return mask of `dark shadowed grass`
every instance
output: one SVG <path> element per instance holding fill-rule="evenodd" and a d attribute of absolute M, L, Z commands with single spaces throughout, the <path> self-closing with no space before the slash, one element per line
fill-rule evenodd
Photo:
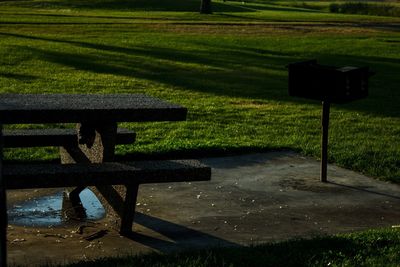
<path fill-rule="evenodd" d="M 165 255 L 156 253 L 144 255 L 116 258 L 108 258 L 85 262 L 67 265 L 65 266 L 74 267 L 130 266 L 153 267 L 181 266 L 198 267 L 229 266 L 234 267 L 249 266 L 397 266 L 400 261 L 400 232 L 395 229 L 382 229 L 380 230 L 373 230 L 357 233 L 324 237 L 318 237 L 308 240 L 302 239 L 237 248 L 221 248 L 205 250 L 180 252 Z"/>
<path fill-rule="evenodd" d="M 83 1 L 75 0 L 34 0 L 28 1 L 22 0 L 11 3 L 3 3 L 3 5 L 17 5 L 25 8 L 66 9 L 93 10 L 93 9 L 113 11 L 126 11 L 130 10 L 141 11 L 159 11 L 182 12 L 198 12 L 200 7 L 200 2 L 193 0 L 177 0 L 173 1 L 147 0 L 132 0 L 128 1 L 118 0 L 81 0 Z M 214 12 L 222 11 L 227 12 L 245 12 L 245 10 L 239 7 L 226 5 L 217 2 L 213 4 Z"/>
<path fill-rule="evenodd" d="M 342 3 L 334 3 L 330 4 L 329 8 L 330 12 L 336 13 L 355 14 L 373 15 L 382 16 L 387 16 L 400 17 L 400 7 L 395 6 L 388 3 L 379 3 L 357 2 L 346 2 Z"/>

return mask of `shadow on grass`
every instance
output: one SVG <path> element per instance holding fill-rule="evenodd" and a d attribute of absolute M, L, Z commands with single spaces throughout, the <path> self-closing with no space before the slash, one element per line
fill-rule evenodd
<path fill-rule="evenodd" d="M 290 63 L 307 59 L 299 56 L 296 52 L 278 52 L 265 49 L 257 49 L 249 47 L 230 45 L 222 43 L 189 43 L 202 49 L 194 50 L 184 50 L 154 46 L 145 46 L 125 47 L 81 41 L 76 41 L 7 33 L 0 33 L 0 35 L 26 39 L 52 42 L 70 45 L 74 47 L 89 49 L 80 53 L 73 52 L 69 49 L 65 51 L 51 50 L 25 46 L 14 47 L 42 60 L 74 68 L 78 70 L 102 74 L 110 74 L 128 77 L 145 79 L 166 84 L 186 90 L 203 92 L 218 95 L 256 99 L 273 100 L 304 103 L 309 101 L 289 97 L 287 91 L 287 71 L 285 66 Z M 396 73 L 400 73 L 400 65 L 397 59 L 384 58 L 371 56 L 365 57 L 356 57 L 347 55 L 315 54 L 315 58 L 328 65 L 343 66 L 350 64 L 358 66 L 369 66 L 378 73 L 371 80 L 370 97 L 364 100 L 340 106 L 346 109 L 387 116 L 399 117 L 398 103 L 400 99 L 400 93 L 394 89 L 398 80 Z"/>
<path fill-rule="evenodd" d="M 194 12 L 198 13 L 200 9 L 200 0 L 176 0 L 172 1 L 158 0 L 89 0 L 35 0 L 33 1 L 15 1 L 7 3 L 9 5 L 28 8 L 53 8 L 65 9 L 69 8 L 78 9 L 116 10 L 131 11 L 157 11 L 180 12 Z M 303 12 L 316 12 L 315 10 L 311 10 L 292 7 L 265 5 L 262 3 L 254 4 L 256 3 L 238 4 L 234 4 L 226 2 L 220 2 L 212 1 L 212 10 L 217 13 L 222 12 L 230 12 L 239 13 L 246 12 L 269 11 Z"/>
<path fill-rule="evenodd" d="M 269 244 L 247 248 L 241 248 L 240 250 L 233 248 L 220 251 L 220 260 L 227 261 L 227 265 L 232 266 L 326 266 L 339 264 L 344 262 L 356 264 L 353 266 L 359 266 L 356 262 L 363 262 L 364 259 L 373 255 L 378 255 L 382 252 L 375 249 L 380 246 L 382 248 L 396 245 L 397 238 L 393 238 L 388 240 L 382 238 L 381 242 L 365 242 L 366 240 L 357 240 L 349 238 L 339 237 L 317 237 L 310 240 L 291 240 L 274 244 Z M 352 258 L 357 255 L 359 258 Z"/>
<path fill-rule="evenodd" d="M 125 237 L 161 252 L 169 252 L 191 248 L 201 249 L 199 248 L 222 247 L 239 247 L 240 245 L 199 231 L 152 216 L 137 212 L 136 211 L 134 224 L 139 224 L 167 238 L 169 241 L 134 232 Z"/>
<path fill-rule="evenodd" d="M 102 259 L 94 262 L 81 262 L 67 266 L 79 267 L 100 266 L 141 266 L 145 267 L 150 266 L 230 266 L 234 267 L 251 266 L 357 266 L 397 266 L 399 255 L 398 251 L 399 237 L 398 233 L 391 231 L 369 231 L 349 236 L 317 237 L 310 240 L 300 239 L 287 241 L 276 243 L 270 243 L 247 247 L 236 247 L 200 250 L 190 250 L 176 254 L 177 253 L 162 255 L 153 253 L 152 254 L 111 259 L 113 258 Z"/>
<path fill-rule="evenodd" d="M 217 57 L 207 51 L 195 52 L 159 47 L 124 47 L 86 42 L 55 39 L 16 34 L 0 33 L 0 35 L 68 44 L 98 51 L 94 54 L 76 54 L 68 52 L 52 51 L 20 45 L 18 48 L 30 53 L 34 56 L 47 61 L 72 67 L 76 69 L 95 73 L 121 75 L 122 76 L 147 79 L 180 87 L 187 90 L 194 90 L 216 94 L 243 97 L 273 99 L 278 97 L 278 99 L 286 98 L 286 78 L 278 75 L 267 75 L 264 70 L 275 71 L 285 71 L 284 65 L 296 59 L 281 53 L 276 53 L 266 50 L 259 50 L 258 53 L 238 47 L 222 47 Z M 258 69 L 249 71 L 242 68 L 244 64 Z M 190 68 L 184 64 L 197 64 L 199 69 Z M 208 71 L 203 71 L 204 66 Z"/>
<path fill-rule="evenodd" d="M 158 0 L 131 0 L 127 1 L 123 0 L 59 0 L 55 1 L 47 0 L 39 0 L 35 1 L 17 1 L 8 5 L 29 8 L 57 8 L 66 9 L 66 8 L 81 9 L 114 10 L 115 11 L 119 10 L 128 11 L 158 11 L 181 12 L 199 12 L 200 8 L 200 0 L 176 0 L 172 1 Z M 219 2 L 212 2 L 212 8 L 214 12 L 253 12 L 257 10 L 248 10 L 235 5 L 229 5 Z"/>
<path fill-rule="evenodd" d="M 17 80 L 24 81 L 31 81 L 36 79 L 38 77 L 31 75 L 17 74 L 13 73 L 3 72 L 0 71 L 0 77 L 4 77 L 5 78 Z"/>
<path fill-rule="evenodd" d="M 94 15 L 72 14 L 61 14 L 57 13 L 53 14 L 45 13 L 21 13 L 16 12 L 16 13 L 7 12 L 7 15 L 12 16 L 21 16 L 21 14 L 25 16 L 38 17 L 61 18 L 71 18 L 73 19 L 78 18 L 83 19 L 81 18 L 88 19 L 103 19 L 122 20 L 122 22 L 100 22 L 100 24 L 104 23 L 105 24 L 124 24 L 123 20 L 131 20 L 135 19 L 144 20 L 155 20 L 154 17 L 131 15 L 131 14 L 124 16 L 117 16 L 114 14 L 110 14 L 109 16 L 103 15 Z M 67 24 L 69 23 L 63 22 L 52 21 L 46 22 L 42 21 L 38 22 L 28 22 L 24 21 L 23 24 L 58 24 L 56 23 L 63 24 Z M 20 24 L 20 22 L 17 20 L 13 22 L 7 22 L 3 21 L 2 24 Z M 162 20 L 165 21 L 172 20 L 176 20 L 176 18 L 163 17 Z M 83 22 L 73 22 L 69 24 L 86 24 Z M 91 24 L 95 22 L 90 23 L 85 23 L 87 24 Z M 133 24 L 130 21 L 129 24 Z"/>

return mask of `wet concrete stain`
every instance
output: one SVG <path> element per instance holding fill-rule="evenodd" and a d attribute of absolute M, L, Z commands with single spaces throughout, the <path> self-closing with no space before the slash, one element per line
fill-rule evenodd
<path fill-rule="evenodd" d="M 62 209 L 63 193 L 62 191 L 53 194 L 29 199 L 21 203 L 15 204 L 10 208 L 8 210 L 8 218 L 9 224 L 21 226 L 37 226 L 41 227 L 58 226 L 64 224 L 71 223 L 71 219 L 64 216 L 65 211 Z M 105 215 L 105 211 L 101 204 L 94 194 L 88 189 L 84 189 L 80 195 L 82 204 L 86 212 L 86 220 L 90 220 L 93 221 L 102 219 Z"/>

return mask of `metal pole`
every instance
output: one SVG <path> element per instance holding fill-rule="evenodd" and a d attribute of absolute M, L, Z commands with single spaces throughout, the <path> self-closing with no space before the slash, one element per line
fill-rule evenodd
<path fill-rule="evenodd" d="M 2 124 L 0 124 L 0 267 L 6 267 L 7 265 L 7 249 L 6 251 L 7 245 L 7 215 L 6 196 L 5 183 L 2 176 L 2 169 L 3 147 Z"/>
<path fill-rule="evenodd" d="M 328 101 L 323 101 L 322 103 L 323 107 L 322 112 L 322 128 L 321 149 L 321 173 L 320 178 L 321 182 L 327 182 L 327 174 L 328 152 L 328 136 L 329 120 L 330 106 L 330 102 Z"/>

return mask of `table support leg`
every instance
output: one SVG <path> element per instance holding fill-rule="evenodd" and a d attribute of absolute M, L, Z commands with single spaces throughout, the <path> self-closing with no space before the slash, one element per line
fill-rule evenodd
<path fill-rule="evenodd" d="M 86 212 L 83 206 L 79 194 L 86 188 L 81 186 L 82 187 L 77 187 L 65 188 L 63 196 L 62 207 L 62 214 L 64 219 L 68 220 L 72 218 L 77 219 L 82 219 L 86 218 Z M 81 150 L 78 145 L 73 146 L 63 147 L 60 148 L 61 164 L 82 163 L 89 163 L 91 162 Z"/>
<path fill-rule="evenodd" d="M 63 219 L 67 221 L 71 219 L 75 219 L 80 220 L 87 218 L 86 210 L 83 206 L 79 195 L 81 191 L 82 191 L 86 188 L 84 187 L 77 187 L 72 189 L 72 191 L 69 190 L 69 188 L 66 188 L 63 193 L 62 209 L 62 213 Z"/>
<path fill-rule="evenodd" d="M 117 214 L 119 219 L 115 220 L 116 216 L 110 216 L 112 220 L 112 225 L 118 229 L 121 235 L 127 235 L 132 232 L 132 227 L 134 218 L 137 199 L 139 184 L 131 184 L 133 185 L 119 186 L 96 186 L 97 191 L 101 193 L 101 198 L 103 198 L 108 202 L 105 205 L 108 215 L 112 209 Z"/>
<path fill-rule="evenodd" d="M 330 106 L 330 102 L 328 101 L 323 101 L 322 104 L 323 105 L 322 116 L 321 121 L 322 119 L 322 127 L 321 148 L 321 171 L 320 178 L 321 182 L 327 182 L 327 174 L 328 152 L 328 138 L 329 122 Z"/>
<path fill-rule="evenodd" d="M 132 231 L 132 226 L 134 218 L 136 205 L 137 198 L 139 185 L 138 184 L 134 185 L 130 185 L 126 186 L 126 190 L 125 199 L 123 206 L 123 213 L 121 217 L 120 228 L 120 232 L 122 235 L 131 233 Z"/>
<path fill-rule="evenodd" d="M 60 150 L 61 163 L 65 164 L 78 163 L 99 163 L 107 161 L 112 161 L 114 157 L 115 141 L 117 127 L 117 123 L 105 123 L 100 125 L 77 124 L 77 140 L 76 145 L 65 147 L 61 147 Z M 74 188 L 66 188 L 65 191 L 63 201 L 63 213 L 65 217 L 81 219 L 85 218 L 86 214 L 81 202 L 79 195 L 86 187 L 76 187 Z"/>
<path fill-rule="evenodd" d="M 90 187 L 103 205 L 106 211 L 109 220 L 112 226 L 118 228 L 121 234 L 128 233 L 132 231 L 133 216 L 135 211 L 138 185 L 120 186 L 102 186 Z M 91 126 L 95 128 L 95 137 L 90 144 L 90 146 L 83 144 L 78 144 L 75 146 L 60 148 L 61 161 L 65 164 L 72 163 L 99 163 L 114 160 L 115 142 L 117 127 L 116 123 L 112 123 L 99 126 Z M 79 188 L 68 189 L 66 196 L 73 201 L 84 188 Z M 76 205 L 79 212 L 79 206 Z M 78 125 L 78 129 L 82 126 Z M 88 130 L 86 126 L 85 131 Z"/>
<path fill-rule="evenodd" d="M 7 211 L 6 196 L 5 183 L 2 176 L 2 170 L 3 148 L 3 141 L 2 130 L 2 126 L 0 123 L 0 267 L 6 267 L 7 265 L 7 223 L 8 225 L 7 218 Z"/>

